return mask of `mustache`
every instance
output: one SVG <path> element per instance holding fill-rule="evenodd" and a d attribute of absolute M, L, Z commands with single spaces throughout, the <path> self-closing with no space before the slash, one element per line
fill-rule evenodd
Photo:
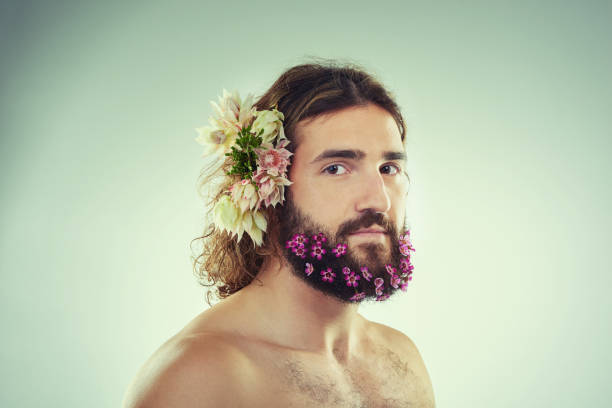
<path fill-rule="evenodd" d="M 367 228 L 375 224 L 383 228 L 387 234 L 392 234 L 395 228 L 388 217 L 381 213 L 378 213 L 369 209 L 364 212 L 362 216 L 356 219 L 347 221 L 340 225 L 338 229 L 337 237 L 344 237 L 362 228 Z"/>

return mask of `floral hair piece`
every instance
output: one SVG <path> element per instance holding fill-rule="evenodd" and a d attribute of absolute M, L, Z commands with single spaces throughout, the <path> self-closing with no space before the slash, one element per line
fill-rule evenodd
<path fill-rule="evenodd" d="M 205 147 L 202 157 L 212 155 L 216 156 L 220 166 L 226 165 L 229 170 L 225 171 L 224 190 L 213 206 L 213 222 L 216 227 L 238 237 L 238 242 L 246 231 L 257 247 L 263 243 L 263 235 L 267 227 L 267 221 L 262 211 L 264 207 L 275 206 L 284 202 L 284 187 L 292 184 L 287 178 L 287 171 L 292 153 L 284 148 L 290 143 L 284 133 L 283 125 L 284 115 L 276 109 L 258 111 L 253 105 L 253 96 L 250 94 L 242 101 L 237 91 L 230 93 L 224 89 L 218 104 L 211 100 L 215 115 L 209 118 L 210 126 L 195 128 L 199 135 L 195 140 Z"/>

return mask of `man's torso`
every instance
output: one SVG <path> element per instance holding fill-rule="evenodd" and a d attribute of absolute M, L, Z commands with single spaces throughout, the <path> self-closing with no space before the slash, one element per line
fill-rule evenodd
<path fill-rule="evenodd" d="M 235 387 L 228 387 L 236 407 L 336 407 L 357 408 L 434 407 L 433 393 L 428 375 L 418 352 L 410 340 L 399 332 L 386 326 L 367 321 L 367 336 L 361 341 L 357 352 L 345 357 L 334 350 L 334 358 L 324 357 L 319 354 L 286 348 L 267 341 L 261 341 L 240 335 L 234 335 L 230 323 L 224 323 L 225 327 L 205 323 L 206 318 L 192 327 L 206 327 L 207 332 L 211 331 L 225 344 L 240 352 L 245 357 L 240 360 L 239 378 L 234 379 Z"/>

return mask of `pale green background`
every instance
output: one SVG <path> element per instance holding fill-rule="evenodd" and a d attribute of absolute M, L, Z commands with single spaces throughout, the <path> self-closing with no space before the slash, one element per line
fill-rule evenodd
<path fill-rule="evenodd" d="M 202 200 L 196 194 L 196 181 L 202 162 L 194 128 L 207 123 L 210 102 L 225 88 L 261 94 L 284 69 L 311 56 L 345 58 L 365 65 L 395 93 L 408 121 L 411 186 L 409 209 L 416 253 L 413 286 L 391 302 L 361 309 L 367 317 L 402 330 L 415 341 L 430 372 L 438 407 L 610 407 L 610 323 L 611 137 L 612 7 L 605 1 L 455 2 L 322 1 L 300 2 L 200 2 L 84 3 L 20 1 L 1 5 L 1 161 L 0 266 L 1 270 L 0 407 L 117 407 L 139 366 L 161 344 L 207 305 L 191 271 L 189 243 L 203 228 Z"/>

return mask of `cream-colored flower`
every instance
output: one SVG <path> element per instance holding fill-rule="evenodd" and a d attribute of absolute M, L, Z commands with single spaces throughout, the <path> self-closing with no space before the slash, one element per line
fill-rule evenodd
<path fill-rule="evenodd" d="M 256 108 L 253 107 L 253 97 L 250 93 L 244 101 L 242 101 L 237 91 L 229 92 L 223 89 L 223 96 L 219 98 L 219 105 L 211 100 L 211 104 L 217 116 L 212 118 L 216 126 L 224 131 L 228 137 L 235 136 L 243 128 L 248 126 L 252 121 L 256 114 Z"/>
<path fill-rule="evenodd" d="M 222 156 L 231 151 L 231 147 L 235 142 L 239 132 L 243 128 L 251 124 L 256 114 L 256 109 L 253 105 L 253 95 L 249 94 L 246 99 L 242 101 L 237 91 L 230 93 L 224 89 L 222 97 L 219 97 L 219 103 L 211 102 L 215 115 L 209 118 L 210 126 L 195 128 L 199 135 L 195 140 L 206 148 L 202 155 L 215 154 Z"/>
<path fill-rule="evenodd" d="M 277 137 L 284 140 L 285 136 L 282 121 L 284 117 L 283 113 L 274 108 L 271 110 L 260 111 L 255 113 L 255 120 L 252 125 L 251 131 L 259 136 L 259 132 L 263 129 L 263 132 L 261 136 L 263 140 L 262 143 L 273 143 Z"/>
<path fill-rule="evenodd" d="M 233 201 L 238 207 L 243 212 L 257 208 L 259 199 L 256 189 L 252 182 L 248 179 L 244 179 L 232 185 L 229 190 Z"/>
<path fill-rule="evenodd" d="M 249 235 L 257 247 L 263 243 L 263 234 L 266 230 L 267 226 L 267 222 L 264 216 L 261 212 L 257 211 L 248 211 L 243 214 L 242 227 Z M 242 232 L 240 232 L 238 240 L 239 241 L 242 235 Z"/>
<path fill-rule="evenodd" d="M 233 233 L 237 231 L 239 222 L 241 217 L 240 210 L 233 202 L 230 196 L 224 194 L 216 203 L 213 210 L 215 224 L 221 229 Z"/>
<path fill-rule="evenodd" d="M 225 153 L 231 151 L 231 146 L 235 141 L 235 137 L 228 137 L 223 130 L 221 130 L 215 127 L 207 126 L 194 129 L 198 132 L 198 136 L 194 140 L 204 146 L 204 150 L 202 154 L 203 157 L 211 154 L 215 154 L 223 157 Z"/>
<path fill-rule="evenodd" d="M 214 221 L 217 227 L 228 232 L 233 236 L 237 236 L 239 242 L 246 231 L 254 242 L 259 247 L 263 242 L 263 234 L 266 230 L 267 226 L 267 222 L 264 215 L 259 211 L 247 210 L 243 212 L 236 204 L 229 195 L 223 195 L 216 204 L 214 208 Z"/>

